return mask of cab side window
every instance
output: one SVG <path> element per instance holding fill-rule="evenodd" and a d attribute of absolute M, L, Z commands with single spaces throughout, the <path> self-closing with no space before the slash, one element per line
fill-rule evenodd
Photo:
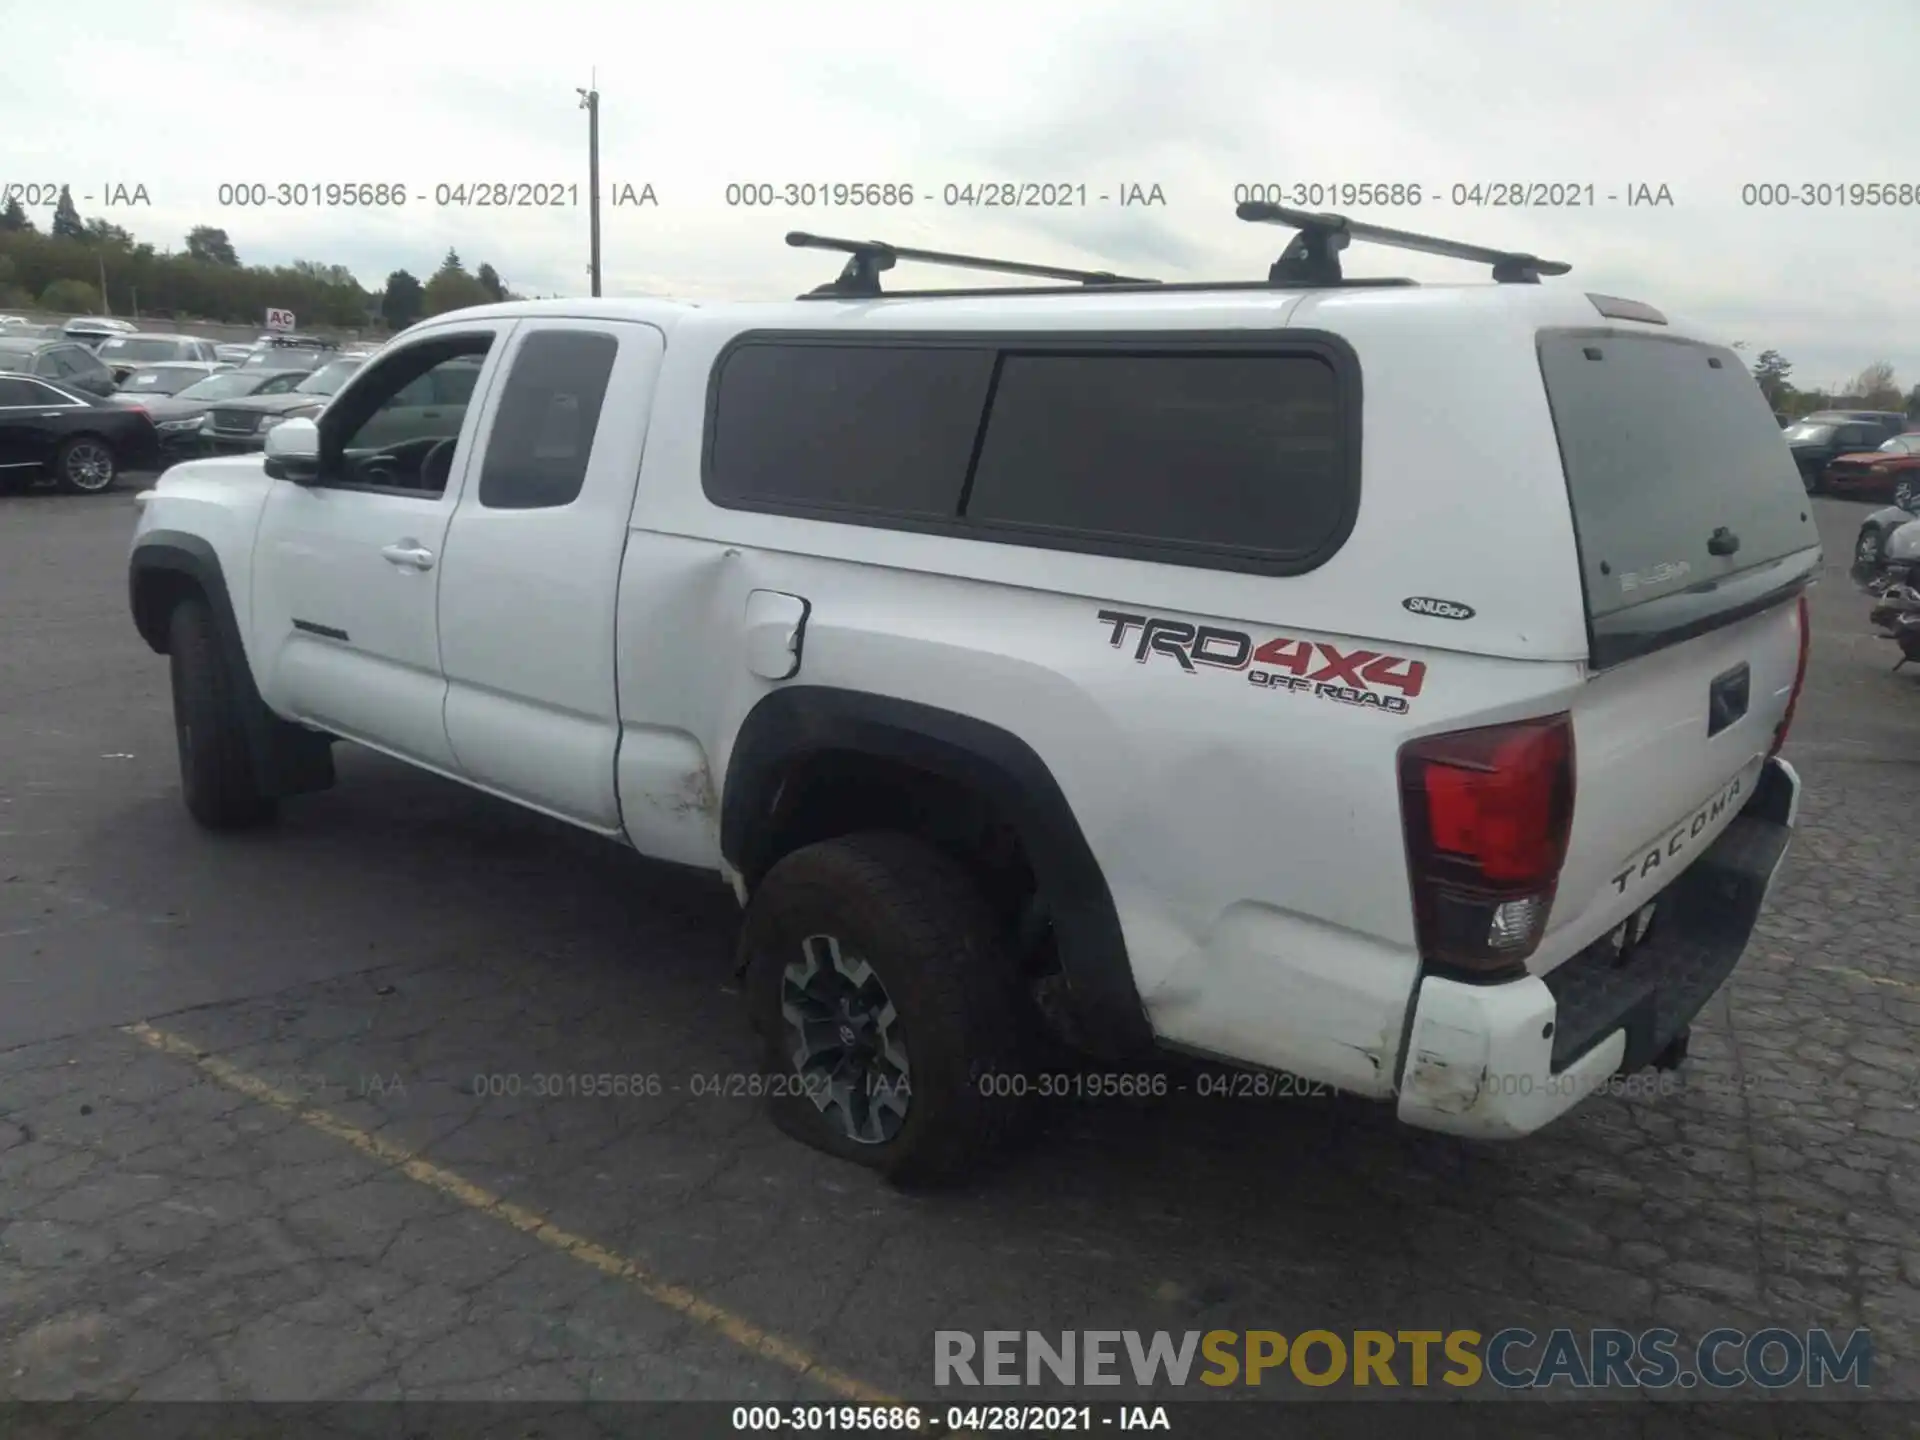
<path fill-rule="evenodd" d="M 323 483 L 349 488 L 366 488 L 432 495 L 444 494 L 466 410 L 465 404 L 439 404 L 441 373 L 467 371 L 476 375 L 492 342 L 492 335 L 465 335 L 427 341 L 385 359 L 361 377 L 324 414 L 321 442 Z"/>
<path fill-rule="evenodd" d="M 601 331 L 558 329 L 533 332 L 522 341 L 508 375 L 485 450 L 478 495 L 480 505 L 493 509 L 539 509 L 564 507 L 574 502 L 582 490 L 618 346 L 616 337 Z"/>

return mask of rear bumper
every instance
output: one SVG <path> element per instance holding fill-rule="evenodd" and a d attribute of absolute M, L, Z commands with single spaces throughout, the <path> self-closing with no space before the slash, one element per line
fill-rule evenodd
<path fill-rule="evenodd" d="M 1623 964 L 1601 944 L 1568 960 L 1547 975 L 1485 986 L 1426 976 L 1421 983 L 1398 1091 L 1398 1114 L 1409 1125 L 1477 1138 L 1511 1138 L 1534 1132 L 1619 1075 L 1641 1070 L 1686 1033 L 1692 1021 L 1737 965 L 1786 851 L 1797 816 L 1801 781 L 1789 763 L 1774 758 L 1763 772 L 1752 799 L 1733 823 L 1661 896 L 1653 931 Z"/>

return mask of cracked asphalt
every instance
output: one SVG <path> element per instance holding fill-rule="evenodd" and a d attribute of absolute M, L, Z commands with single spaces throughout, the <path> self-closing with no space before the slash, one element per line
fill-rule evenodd
<path fill-rule="evenodd" d="M 337 789 L 290 805 L 274 832 L 231 840 L 198 833 L 178 802 L 165 663 L 138 642 L 125 610 L 124 553 L 135 511 L 126 496 L 0 499 L 0 1395 L 0 1399 L 698 1399 L 759 1402 L 895 1395 L 934 1401 L 935 1329 L 1446 1329 L 1868 1327 L 1877 1395 L 1920 1399 L 1920 1057 L 1920 890 L 1920 669 L 1898 673 L 1837 564 L 1816 593 L 1812 674 L 1789 753 L 1807 782 L 1802 829 L 1747 960 L 1695 1029 L 1694 1057 L 1675 1094 L 1598 1098 L 1529 1142 L 1493 1148 L 1408 1132 L 1359 1101 L 1177 1101 L 1065 1104 L 1047 1117 L 1041 1140 L 966 1195 L 912 1197 L 782 1139 L 750 1097 L 714 1093 L 754 1060 L 727 967 L 737 910 L 722 887 L 344 746 Z M 1819 501 L 1829 555 L 1844 561 L 1861 506 Z"/>

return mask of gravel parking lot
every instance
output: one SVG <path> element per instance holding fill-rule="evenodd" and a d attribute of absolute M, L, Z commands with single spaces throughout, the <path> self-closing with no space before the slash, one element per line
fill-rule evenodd
<path fill-rule="evenodd" d="M 1034 1148 L 968 1195 L 911 1198 L 777 1136 L 751 1098 L 707 1093 L 753 1064 L 728 966 L 736 908 L 718 883 L 642 861 L 564 828 L 344 746 L 337 790 L 290 805 L 275 832 L 243 840 L 198 833 L 178 802 L 166 665 L 141 645 L 127 616 L 123 558 L 135 511 L 126 493 L 0 501 L 0 1398 L 932 1398 L 933 1330 L 1621 1327 L 1869 1327 L 1877 1394 L 1920 1400 L 1920 1064 L 1912 1040 L 1920 1014 L 1920 669 L 1895 673 L 1842 569 L 1862 506 L 1816 501 L 1832 565 L 1815 598 L 1813 667 L 1789 754 L 1808 784 L 1800 837 L 1746 964 L 1699 1024 L 1683 1089 L 1661 1099 L 1600 1098 L 1529 1142 L 1493 1149 L 1407 1132 L 1359 1102 L 1187 1100 L 1063 1104 Z"/>

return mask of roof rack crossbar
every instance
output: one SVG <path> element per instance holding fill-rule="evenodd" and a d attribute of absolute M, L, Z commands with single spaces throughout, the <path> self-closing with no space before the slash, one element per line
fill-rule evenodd
<path fill-rule="evenodd" d="M 1102 271 L 1087 271 L 904 247 L 877 240 L 859 241 L 794 231 L 785 236 L 788 246 L 843 252 L 850 256 L 838 278 L 798 298 L 830 297 L 863 298 L 882 295 L 878 275 L 902 260 L 959 268 L 1074 282 L 1087 286 L 1112 285 L 1158 285 L 1160 281 Z"/>
<path fill-rule="evenodd" d="M 1353 239 L 1490 266 L 1495 282 L 1538 284 L 1541 276 L 1569 274 L 1571 265 L 1522 252 L 1506 251 L 1354 221 L 1342 215 L 1295 209 L 1262 202 L 1241 202 L 1236 212 L 1242 221 L 1290 226 L 1299 231 L 1270 269 L 1269 278 L 1274 283 L 1337 285 L 1343 280 L 1339 254 Z"/>

